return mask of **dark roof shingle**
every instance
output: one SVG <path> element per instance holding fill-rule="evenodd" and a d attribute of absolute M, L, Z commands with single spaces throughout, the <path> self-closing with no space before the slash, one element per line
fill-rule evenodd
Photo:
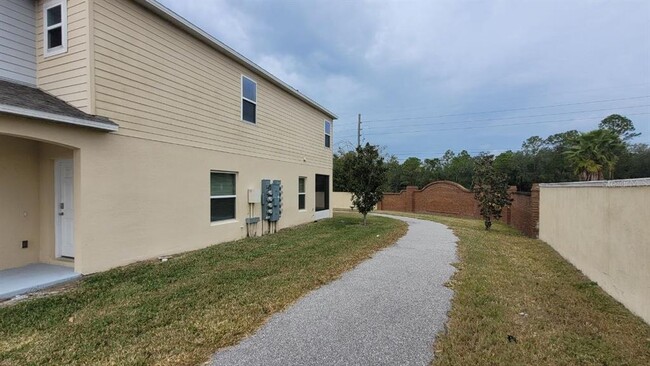
<path fill-rule="evenodd" d="M 65 123 L 65 120 L 72 119 L 89 122 L 90 127 L 96 126 L 101 129 L 103 125 L 109 130 L 116 130 L 118 125 L 107 118 L 88 114 L 68 104 L 62 100 L 43 91 L 37 88 L 19 84 L 4 80 L 0 80 L 0 112 L 16 114 L 21 115 L 22 113 L 15 111 L 21 109 L 42 113 L 44 116 L 51 115 L 52 118 L 43 117 L 46 119 Z M 15 107 L 11 111 L 3 110 L 1 106 Z M 31 114 L 24 114 L 26 117 L 35 117 Z M 58 120 L 56 116 L 64 117 Z"/>

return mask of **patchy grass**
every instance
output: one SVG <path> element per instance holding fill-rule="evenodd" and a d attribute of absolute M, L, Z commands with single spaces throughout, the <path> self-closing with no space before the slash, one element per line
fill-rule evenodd
<path fill-rule="evenodd" d="M 158 364 L 164 365 L 197 364 L 207 360 L 215 350 L 234 344 L 255 330 L 272 314 L 283 309 L 306 293 L 336 278 L 378 250 L 391 244 L 406 232 L 406 224 L 392 219 L 371 217 L 367 227 L 360 226 L 360 216 L 337 214 L 336 218 L 281 231 L 273 235 L 221 244 L 175 257 L 166 262 L 145 262 L 86 277 L 75 287 L 61 294 L 36 299 L 0 308 L 0 365 L 86 365 L 90 364 L 131 365 Z"/>
<path fill-rule="evenodd" d="M 442 223 L 450 227 L 459 238 L 458 251 L 460 262 L 450 284 L 455 292 L 446 335 L 441 333 L 435 345 L 436 355 L 435 365 L 650 365 L 650 327 L 587 278 L 544 242 L 526 237 L 515 230 L 496 222 L 491 231 L 486 232 L 482 221 L 429 215 L 409 215 Z M 516 337 L 516 342 L 507 340 L 509 335 Z"/>

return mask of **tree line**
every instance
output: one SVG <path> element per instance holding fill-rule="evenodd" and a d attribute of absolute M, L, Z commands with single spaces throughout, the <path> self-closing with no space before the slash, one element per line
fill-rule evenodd
<path fill-rule="evenodd" d="M 496 156 L 493 163 L 495 170 L 505 176 L 509 185 L 516 185 L 520 191 L 529 191 L 533 183 L 565 182 L 569 181 L 650 177 L 650 145 L 642 143 L 632 143 L 633 138 L 639 136 L 631 120 L 615 113 L 602 120 L 596 129 L 586 132 L 571 130 L 554 134 L 547 137 L 533 136 L 524 141 L 520 150 L 516 151 L 509 150 Z M 382 189 L 386 192 L 398 192 L 408 186 L 417 186 L 421 188 L 432 181 L 443 180 L 453 181 L 471 189 L 477 167 L 483 153 L 472 156 L 465 149 L 458 153 L 449 150 L 441 157 L 422 160 L 416 157 L 409 157 L 402 162 L 394 155 L 385 154 L 384 164 L 386 169 L 386 174 Z M 351 184 L 348 172 L 356 152 L 339 150 L 334 156 L 333 177 L 334 191 L 350 191 Z"/>

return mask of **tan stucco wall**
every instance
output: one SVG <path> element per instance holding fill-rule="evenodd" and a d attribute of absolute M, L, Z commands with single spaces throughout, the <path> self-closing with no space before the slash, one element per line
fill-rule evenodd
<path fill-rule="evenodd" d="M 607 292 L 650 324 L 650 224 L 650 185 L 630 187 L 569 187 L 565 186 L 549 187 L 542 186 L 540 190 L 540 228 L 539 237 L 550 245 L 591 279 L 596 282 Z"/>
<path fill-rule="evenodd" d="M 16 267 L 38 261 L 39 249 L 39 159 L 38 142 L 21 139 L 0 135 L 0 269 Z M 29 248 L 22 249 L 22 240 L 29 240 Z"/>
<path fill-rule="evenodd" d="M 249 157 L 203 149 L 146 140 L 39 121 L 2 116 L 0 120 L 0 134 L 8 134 L 60 144 L 74 149 L 75 173 L 75 270 L 82 273 L 90 273 L 164 254 L 177 253 L 244 237 L 246 233 L 244 220 L 248 212 L 247 188 L 259 189 L 261 178 L 281 179 L 284 187 L 284 212 L 278 227 L 282 228 L 314 220 L 315 174 L 329 175 L 331 188 L 331 169 L 310 165 L 300 159 L 290 162 Z M 211 170 L 237 172 L 237 220 L 233 222 L 210 224 L 209 180 Z M 298 211 L 298 176 L 307 176 L 306 211 Z M 259 216 L 260 207 L 257 203 L 254 215 Z M 53 235 L 47 229 L 43 229 L 44 235 Z M 46 208 L 41 213 L 47 215 Z"/>
<path fill-rule="evenodd" d="M 39 180 L 40 228 L 40 239 L 39 262 L 55 264 L 60 265 L 73 266 L 73 262 L 57 260 L 55 256 L 55 229 L 54 225 L 55 215 L 55 206 L 54 161 L 57 159 L 73 159 L 73 150 L 63 147 L 41 142 L 39 145 Z"/>
<path fill-rule="evenodd" d="M 36 262 L 55 263 L 59 265 L 72 265 L 72 263 L 55 259 L 54 247 L 54 159 L 73 158 L 72 150 L 42 142 L 3 135 L 0 136 L 0 269 L 17 267 Z M 22 249 L 22 240 L 28 240 L 28 248 Z"/>
<path fill-rule="evenodd" d="M 333 192 L 332 199 L 332 207 L 335 209 L 345 209 L 350 210 L 350 206 L 352 206 L 352 194 L 348 192 Z"/>

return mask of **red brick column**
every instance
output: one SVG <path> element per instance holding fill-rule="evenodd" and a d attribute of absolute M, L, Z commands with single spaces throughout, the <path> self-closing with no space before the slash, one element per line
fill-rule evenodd
<path fill-rule="evenodd" d="M 539 232 L 539 215 L 540 193 L 539 184 L 533 184 L 531 191 L 530 207 L 531 215 L 531 233 L 533 233 L 533 237 L 537 239 Z"/>
<path fill-rule="evenodd" d="M 504 210 L 505 210 L 504 215 L 506 225 L 510 225 L 512 221 L 512 210 L 511 206 L 506 206 Z M 509 186 L 508 191 L 507 189 L 509 199 L 514 199 L 513 195 L 517 192 L 517 186 Z"/>
<path fill-rule="evenodd" d="M 405 197 L 406 203 L 405 208 L 406 212 L 414 212 L 415 206 L 415 193 L 418 189 L 418 187 L 416 186 L 407 186 L 405 192 Z"/>

